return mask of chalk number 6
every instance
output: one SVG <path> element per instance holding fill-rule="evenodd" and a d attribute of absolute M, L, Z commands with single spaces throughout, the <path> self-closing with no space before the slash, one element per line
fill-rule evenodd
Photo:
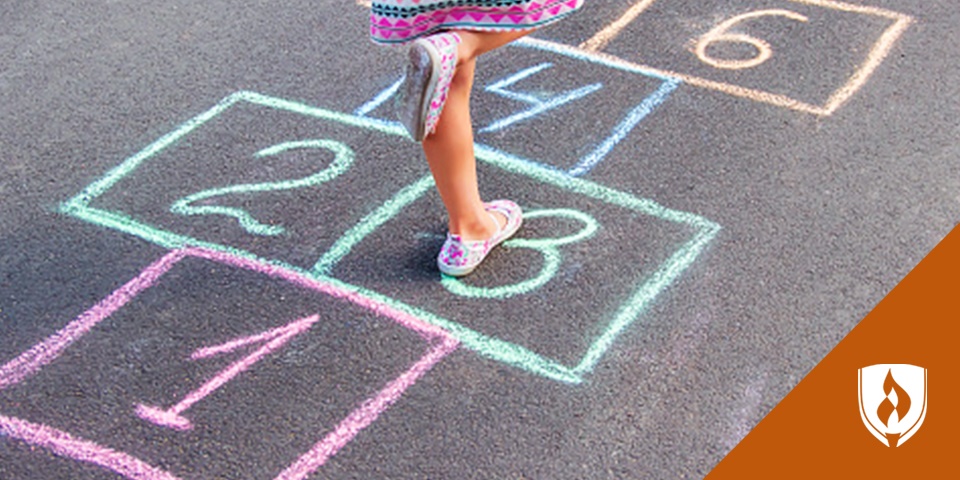
<path fill-rule="evenodd" d="M 769 43 L 761 39 L 743 33 L 730 33 L 729 30 L 737 24 L 753 18 L 769 16 L 779 16 L 802 22 L 808 22 L 807 17 L 793 11 L 778 9 L 768 9 L 755 11 L 733 17 L 721 23 L 699 38 L 694 48 L 696 55 L 704 62 L 716 68 L 733 70 L 751 68 L 766 62 L 772 55 L 772 48 Z M 719 59 L 708 54 L 707 50 L 710 45 L 718 42 L 733 43 L 743 43 L 753 46 L 757 51 L 756 56 L 750 59 L 742 60 L 733 60 Z"/>

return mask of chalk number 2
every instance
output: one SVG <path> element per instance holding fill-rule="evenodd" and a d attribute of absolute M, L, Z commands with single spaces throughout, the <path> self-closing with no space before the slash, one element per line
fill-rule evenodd
<path fill-rule="evenodd" d="M 244 230 L 254 235 L 273 236 L 284 233 L 284 227 L 261 223 L 246 211 L 235 207 L 213 206 L 197 206 L 193 203 L 215 197 L 228 195 L 290 190 L 314 186 L 330 181 L 341 175 L 354 163 L 355 153 L 345 144 L 332 140 L 302 140 L 281 143 L 261 150 L 254 154 L 255 158 L 270 157 L 293 149 L 315 149 L 331 151 L 335 157 L 327 168 L 303 178 L 253 184 L 240 184 L 206 190 L 189 195 L 178 200 L 170 207 L 170 211 L 177 214 L 193 216 L 204 215 L 221 215 L 235 218 Z"/>

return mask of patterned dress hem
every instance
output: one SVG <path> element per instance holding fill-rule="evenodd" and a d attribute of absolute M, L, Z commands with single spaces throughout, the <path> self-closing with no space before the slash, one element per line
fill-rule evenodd
<path fill-rule="evenodd" d="M 382 15 L 374 11 L 370 17 L 370 36 L 372 41 L 379 44 L 401 45 L 443 31 L 458 30 L 491 32 L 533 30 L 541 28 L 562 19 L 578 10 L 583 5 L 583 0 L 545 0 L 519 3 L 530 3 L 539 8 L 535 11 L 522 11 L 515 7 L 499 10 L 495 9 L 479 10 L 460 7 L 406 15 Z"/>

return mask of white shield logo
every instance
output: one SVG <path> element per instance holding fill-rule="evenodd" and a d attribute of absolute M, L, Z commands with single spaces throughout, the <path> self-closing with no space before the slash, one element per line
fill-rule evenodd
<path fill-rule="evenodd" d="M 859 408 L 862 421 L 870 432 L 883 443 L 890 447 L 896 447 L 910 438 L 921 426 L 925 417 L 927 405 L 927 372 L 925 368 L 904 364 L 879 364 L 863 368 L 858 370 L 859 386 Z"/>

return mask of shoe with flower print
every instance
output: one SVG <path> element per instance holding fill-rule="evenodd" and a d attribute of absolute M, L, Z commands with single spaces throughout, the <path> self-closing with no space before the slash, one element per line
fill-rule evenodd
<path fill-rule="evenodd" d="M 420 142 L 427 136 L 434 132 L 447 98 L 448 91 L 456 69 L 457 59 L 457 49 L 461 39 L 456 33 L 446 32 L 433 35 L 414 41 L 408 52 L 409 59 L 404 80 L 399 90 L 396 105 L 398 118 L 414 140 Z"/>
<path fill-rule="evenodd" d="M 508 200 L 500 200 L 486 203 L 485 208 L 494 220 L 499 230 L 487 240 L 463 240 L 459 235 L 447 234 L 447 238 L 438 256 L 437 262 L 440 270 L 443 274 L 456 277 L 464 276 L 474 271 L 487 256 L 492 249 L 514 235 L 522 224 L 522 209 L 515 203 Z M 506 218 L 506 222 L 502 227 L 493 212 L 501 213 Z"/>

